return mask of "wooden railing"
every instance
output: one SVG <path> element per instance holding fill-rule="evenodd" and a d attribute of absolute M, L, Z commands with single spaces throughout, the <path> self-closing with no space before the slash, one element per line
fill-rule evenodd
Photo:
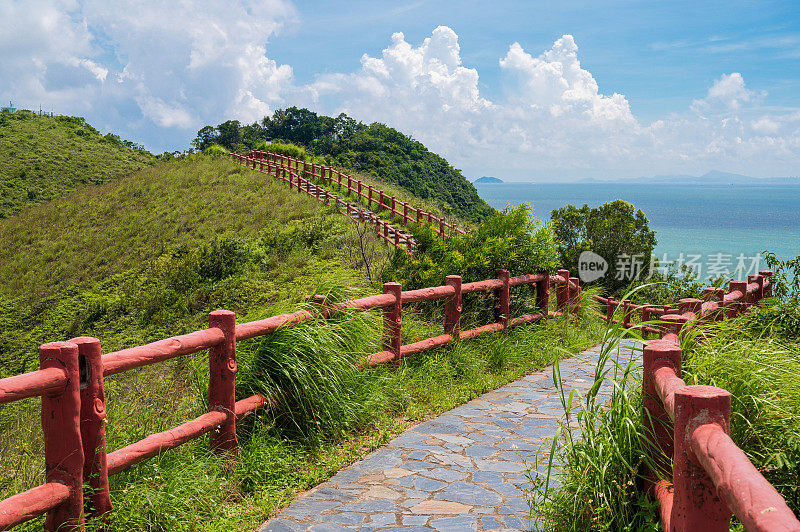
<path fill-rule="evenodd" d="M 704 300 L 692 298 L 681 299 L 677 309 L 671 306 L 657 308 L 647 305 L 634 305 L 628 300 L 619 302 L 611 298 L 594 298 L 606 304 L 605 320 L 630 328 L 637 328 L 644 334 L 659 334 L 661 338 L 648 342 L 643 351 L 643 418 L 655 437 L 657 452 L 653 459 L 659 469 L 672 471 L 672 482 L 660 481 L 646 487 L 658 502 L 663 529 L 668 532 L 698 531 L 709 532 L 728 532 L 732 514 L 750 531 L 800 531 L 800 523 L 782 497 L 754 466 L 730 437 L 731 393 L 713 386 L 688 385 L 681 379 L 682 351 L 679 344 L 679 335 L 683 329 L 703 323 L 737 316 L 772 293 L 771 270 L 748 276 L 748 281 L 730 281 L 729 290 L 708 287 L 704 291 Z M 632 325 L 631 314 L 635 311 L 642 312 L 642 323 Z M 615 309 L 621 309 L 621 318 L 614 318 Z"/>
<path fill-rule="evenodd" d="M 332 200 L 337 207 L 344 210 L 344 214 L 362 223 L 374 224 L 375 232 L 379 239 L 396 248 L 404 248 L 409 254 L 415 248 L 416 242 L 412 235 L 399 229 L 373 212 L 364 208 L 360 205 L 343 200 L 337 195 L 330 192 L 323 187 L 303 177 L 297 172 L 288 168 L 264 159 L 257 159 L 241 155 L 233 152 L 231 156 L 233 161 L 281 180 L 288 184 L 290 189 L 294 188 L 330 206 Z"/>
<path fill-rule="evenodd" d="M 394 196 L 339 171 L 332 167 L 307 163 L 302 160 L 267 151 L 253 150 L 249 152 L 249 157 L 270 162 L 286 168 L 292 169 L 319 181 L 323 185 L 336 183 L 340 190 L 345 190 L 347 195 L 359 199 L 366 200 L 368 208 L 378 213 L 385 210 L 402 218 L 405 225 L 411 222 L 426 224 L 430 226 L 443 237 L 448 237 L 455 233 L 466 234 L 464 230 L 429 212 L 412 206 L 407 202 L 398 201 Z"/>
<path fill-rule="evenodd" d="M 512 277 L 503 269 L 495 279 L 462 284 L 461 276 L 447 276 L 446 285 L 403 292 L 399 283 L 385 283 L 381 294 L 329 305 L 322 301 L 312 308 L 237 325 L 233 311 L 221 310 L 212 312 L 206 329 L 103 355 L 99 339 L 82 337 L 40 346 L 40 370 L 0 379 L 0 404 L 40 396 L 47 483 L 0 501 L 0 531 L 46 513 L 45 530 L 74 531 L 84 529 L 84 481 L 88 486 L 92 515 L 100 516 L 112 510 L 107 477 L 209 432 L 211 448 L 217 453 L 234 456 L 238 447 L 236 428 L 237 421 L 255 410 L 274 403 L 272 399 L 257 394 L 235 402 L 235 386 L 237 342 L 272 333 L 278 329 L 313 319 L 328 317 L 342 310 L 365 311 L 379 308 L 383 313 L 383 349 L 367 357 L 363 365 L 398 364 L 402 357 L 489 332 L 502 331 L 514 326 L 577 311 L 580 306 L 580 288 L 577 278 L 570 278 L 568 270 L 560 270 L 557 275 L 537 274 Z M 149 436 L 138 442 L 107 454 L 104 425 L 106 415 L 104 377 L 208 349 L 209 371 L 208 412 L 175 428 Z M 402 305 L 406 303 L 445 299 L 444 334 L 404 345 L 401 340 Z M 496 322 L 467 330 L 461 331 L 462 294 L 488 291 L 494 292 Z M 539 312 L 510 318 L 510 287 L 531 286 Z M 549 311 L 550 285 L 556 285 L 556 311 Z"/>
<path fill-rule="evenodd" d="M 736 316 L 747 310 L 747 308 L 764 298 L 772 296 L 771 271 L 763 270 L 756 275 L 748 275 L 748 281 L 730 281 L 727 293 L 723 288 L 706 287 L 703 292 L 703 299 L 689 298 L 681 299 L 676 307 L 672 305 L 661 306 L 632 304 L 630 300 L 618 301 L 611 297 L 594 296 L 595 300 L 605 305 L 606 314 L 600 316 L 608 322 L 621 324 L 623 327 L 639 329 L 643 334 L 662 334 L 666 328 L 673 327 L 670 322 L 689 323 L 697 321 L 719 320 Z M 642 318 L 638 324 L 633 323 L 634 312 L 638 312 Z M 663 320 L 658 328 L 653 321 Z M 613 318 L 619 308 L 619 318 Z"/>

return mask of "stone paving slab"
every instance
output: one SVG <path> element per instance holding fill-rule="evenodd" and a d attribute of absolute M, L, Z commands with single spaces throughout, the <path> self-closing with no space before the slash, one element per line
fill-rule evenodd
<path fill-rule="evenodd" d="M 535 463 L 537 450 L 542 447 L 547 451 L 563 411 L 552 377 L 551 365 L 407 430 L 363 459 L 342 470 L 326 482 L 302 494 L 290 505 L 260 528 L 260 532 L 306 531 L 321 532 L 352 530 L 377 531 L 413 531 L 535 530 L 525 495 L 529 485 L 524 472 Z M 593 383 L 600 345 L 560 362 L 562 381 L 566 389 L 586 390 Z M 629 341 L 620 351 L 620 359 L 627 361 L 633 354 Z M 608 397 L 609 389 L 605 386 L 598 395 Z"/>

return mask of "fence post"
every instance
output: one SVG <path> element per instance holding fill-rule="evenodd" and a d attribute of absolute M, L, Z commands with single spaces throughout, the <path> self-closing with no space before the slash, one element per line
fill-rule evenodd
<path fill-rule="evenodd" d="M 615 310 L 614 299 L 613 297 L 609 296 L 607 300 L 606 311 L 606 320 L 610 325 L 612 322 Z"/>
<path fill-rule="evenodd" d="M 460 334 L 460 320 L 462 309 L 462 294 L 461 290 L 462 282 L 462 277 L 458 275 L 448 275 L 445 281 L 445 285 L 454 287 L 455 293 L 452 297 L 445 300 L 445 317 L 444 332 L 453 336 L 453 338 L 458 339 Z"/>
<path fill-rule="evenodd" d="M 362 181 L 360 180 L 357 181 L 358 195 L 358 202 L 360 203 L 362 195 Z"/>
<path fill-rule="evenodd" d="M 581 303 L 581 299 L 580 280 L 577 276 L 573 278 L 569 278 L 570 285 L 568 287 L 570 291 L 569 294 L 570 307 L 569 312 L 572 313 L 577 314 L 580 309 Z M 572 289 L 572 285 L 574 285 L 574 290 Z"/>
<path fill-rule="evenodd" d="M 495 317 L 497 322 L 502 324 L 504 330 L 508 328 L 510 309 L 510 284 L 509 286 L 510 272 L 507 270 L 497 270 L 496 274 L 499 280 L 501 280 L 503 284 L 501 288 L 495 291 Z"/>
<path fill-rule="evenodd" d="M 395 214 L 396 208 L 396 198 L 395 196 L 391 196 L 391 210 L 392 214 Z"/>
<path fill-rule="evenodd" d="M 748 275 L 748 283 L 754 283 L 758 284 L 759 288 L 751 297 L 749 303 L 754 304 L 764 298 L 764 277 L 758 273 L 754 275 Z"/>
<path fill-rule="evenodd" d="M 400 245 L 400 233 L 397 227 L 394 227 L 394 243 L 395 247 L 399 247 Z"/>
<path fill-rule="evenodd" d="M 405 202 L 403 203 L 404 207 L 403 214 L 404 225 L 408 225 L 409 220 L 408 213 L 408 204 L 409 203 Z"/>
<path fill-rule="evenodd" d="M 728 310 L 725 317 L 735 317 L 746 310 L 747 306 L 746 300 L 747 298 L 747 282 L 743 281 L 730 281 L 729 286 L 729 292 L 740 291 L 743 295 L 741 299 L 728 305 Z"/>
<path fill-rule="evenodd" d="M 702 424 L 715 423 L 721 426 L 725 433 L 729 433 L 730 421 L 730 393 L 725 390 L 710 386 L 684 386 L 675 392 L 675 411 L 673 477 L 674 495 L 671 523 L 675 531 L 701 530 L 705 532 L 728 532 L 730 525 L 731 513 L 725 502 L 721 500 L 713 483 L 692 452 L 690 447 L 691 433 Z"/>
<path fill-rule="evenodd" d="M 443 239 L 445 236 L 445 223 L 444 219 L 439 218 L 439 232 Z"/>
<path fill-rule="evenodd" d="M 640 333 L 641 331 L 642 338 L 647 339 L 648 337 L 648 333 L 645 329 L 648 325 L 644 325 L 652 319 L 650 315 L 651 311 L 649 305 L 645 304 L 642 308 L 642 321 L 641 328 Z"/>
<path fill-rule="evenodd" d="M 378 201 L 377 212 L 380 212 L 384 205 L 384 194 L 382 190 L 379 190 L 379 197 Z"/>
<path fill-rule="evenodd" d="M 421 209 L 417 208 L 416 211 L 416 223 L 420 223 L 422 215 L 422 213 Z"/>
<path fill-rule="evenodd" d="M 402 318 L 402 288 L 400 283 L 392 282 L 383 283 L 383 290 L 384 294 L 394 294 L 395 300 L 389 307 L 385 307 L 383 313 L 384 328 L 383 331 L 383 350 L 390 351 L 394 356 L 395 365 L 399 365 L 400 361 L 401 334 Z"/>
<path fill-rule="evenodd" d="M 772 297 L 773 292 L 772 287 L 771 279 L 773 272 L 769 270 L 762 270 L 758 272 L 768 281 L 768 283 L 764 291 L 764 297 Z"/>
<path fill-rule="evenodd" d="M 81 386 L 80 427 L 84 461 L 83 472 L 83 480 L 89 484 L 91 492 L 87 506 L 87 514 L 100 517 L 113 509 L 110 496 L 106 455 L 106 440 L 105 435 L 106 413 L 104 390 L 103 366 L 100 340 L 90 337 L 78 337 L 68 341 L 78 346 L 79 368 L 85 368 L 81 376 Z"/>
<path fill-rule="evenodd" d="M 549 307 L 550 291 L 549 272 L 543 272 L 544 279 L 536 282 L 536 305 L 540 310 L 545 318 L 548 318 Z"/>
<path fill-rule="evenodd" d="M 56 368 L 67 371 L 67 385 L 55 395 L 42 395 L 41 400 L 41 420 L 43 432 L 46 475 L 46 482 L 57 482 L 68 486 L 70 490 L 69 499 L 57 507 L 47 512 L 45 528 L 48 532 L 57 531 L 80 531 L 84 530 L 83 476 L 84 460 L 80 426 L 80 391 L 81 381 L 79 365 L 78 345 L 70 342 L 53 342 L 42 345 L 39 352 L 41 369 Z"/>
<path fill-rule="evenodd" d="M 235 313 L 227 310 L 217 310 L 209 313 L 209 328 L 219 328 L 224 334 L 224 339 L 222 343 L 209 349 L 209 363 L 210 375 L 208 393 L 209 411 L 220 411 L 228 415 L 225 421 L 218 430 L 211 433 L 210 442 L 212 449 L 217 453 L 229 452 L 234 455 L 237 453 L 238 444 L 236 432 L 235 399 L 235 376 L 237 368 L 236 355 Z"/>
<path fill-rule="evenodd" d="M 557 304 L 557 308 L 560 312 L 564 312 L 567 307 L 569 296 L 569 270 L 561 269 L 563 270 L 558 270 L 557 275 L 564 279 L 564 283 L 557 283 L 556 292 Z"/>
<path fill-rule="evenodd" d="M 373 189 L 371 185 L 368 185 L 368 203 L 367 208 L 371 210 L 372 196 Z"/>
<path fill-rule="evenodd" d="M 666 314 L 662 316 L 662 321 L 666 322 L 662 326 L 662 338 L 665 334 L 672 333 L 679 335 L 682 329 L 688 321 L 688 318 L 682 315 L 676 314 Z"/>
<path fill-rule="evenodd" d="M 645 426 L 649 425 L 655 437 L 655 444 L 659 453 L 654 459 L 658 469 L 664 472 L 669 472 L 670 462 L 673 456 L 674 446 L 672 423 L 656 390 L 655 381 L 655 371 L 663 367 L 668 367 L 675 371 L 676 376 L 681 377 L 682 371 L 682 351 L 675 343 L 658 340 L 654 340 L 643 349 L 643 417 Z M 649 475 L 654 481 L 657 477 L 658 471 L 647 471 Z M 655 483 L 648 482 L 651 490 Z"/>

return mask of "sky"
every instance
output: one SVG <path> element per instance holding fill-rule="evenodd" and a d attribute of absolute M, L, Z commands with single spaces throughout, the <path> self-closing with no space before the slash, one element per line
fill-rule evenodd
<path fill-rule="evenodd" d="M 575 1 L 568 2 L 488 1 L 250 1 L 0 0 L 0 102 L 12 100 L 16 107 L 81 116 L 103 132 L 111 131 L 157 152 L 188 149 L 199 128 L 232 119 L 250 123 L 292 104 L 332 116 L 343 112 L 366 123 L 377 121 L 397 128 L 443 156 L 471 179 L 490 174 L 511 181 L 555 181 L 679 174 L 700 175 L 714 169 L 760 177 L 800 176 L 800 2 L 759 1 Z"/>

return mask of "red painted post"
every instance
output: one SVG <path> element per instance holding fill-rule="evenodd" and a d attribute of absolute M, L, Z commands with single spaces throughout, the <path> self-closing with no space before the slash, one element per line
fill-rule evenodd
<path fill-rule="evenodd" d="M 666 314 L 662 316 L 662 321 L 666 322 L 662 326 L 662 336 L 663 336 L 669 333 L 680 334 L 682 329 L 688 321 L 688 317 L 678 314 Z"/>
<path fill-rule="evenodd" d="M 758 290 L 751 295 L 749 303 L 754 304 L 764 298 L 764 277 L 759 274 L 754 275 L 748 275 L 748 283 L 755 283 L 759 285 Z"/>
<path fill-rule="evenodd" d="M 432 224 L 433 220 L 433 216 L 431 212 L 428 212 L 427 215 L 427 221 L 429 225 Z"/>
<path fill-rule="evenodd" d="M 444 239 L 445 236 L 445 223 L 443 219 L 439 219 L 439 232 Z"/>
<path fill-rule="evenodd" d="M 84 460 L 80 426 L 80 390 L 81 382 L 79 364 L 78 346 L 70 342 L 53 342 L 40 346 L 40 369 L 55 368 L 66 371 L 68 379 L 65 388 L 54 395 L 44 395 L 41 399 L 41 418 L 44 442 L 46 482 L 56 482 L 69 486 L 70 496 L 68 500 L 47 513 L 44 530 L 64 532 L 82 531 L 84 527 L 83 476 Z"/>
<path fill-rule="evenodd" d="M 668 472 L 670 468 L 670 461 L 673 457 L 674 445 L 672 423 L 656 390 L 655 379 L 655 371 L 663 367 L 671 368 L 680 379 L 682 372 L 682 351 L 675 343 L 658 340 L 649 343 L 643 350 L 643 418 L 645 425 L 649 425 L 655 437 L 655 443 L 659 454 L 653 458 L 657 465 L 657 468 L 663 472 Z M 657 479 L 658 471 L 649 471 L 648 474 L 653 480 Z M 651 482 L 650 487 L 654 487 Z"/>
<path fill-rule="evenodd" d="M 536 282 L 536 307 L 543 313 L 544 317 L 547 317 L 549 309 L 550 290 L 549 275 L 547 271 L 543 272 L 544 279 Z"/>
<path fill-rule="evenodd" d="M 417 208 L 416 211 L 416 223 L 420 223 L 422 215 L 422 213 L 421 209 Z"/>
<path fill-rule="evenodd" d="M 79 368 L 86 368 L 82 370 L 80 398 L 81 402 L 80 419 L 81 438 L 84 458 L 83 476 L 84 482 L 88 482 L 91 492 L 87 506 L 87 514 L 94 516 L 103 516 L 113 509 L 110 496 L 106 455 L 106 440 L 105 435 L 106 413 L 101 345 L 99 339 L 88 337 L 77 337 L 68 342 L 78 345 Z"/>
<path fill-rule="evenodd" d="M 762 270 L 758 273 L 763 276 L 768 283 L 765 289 L 764 294 L 765 297 L 772 297 L 773 292 L 772 287 L 771 279 L 773 272 L 769 270 Z"/>
<path fill-rule="evenodd" d="M 392 214 L 395 214 L 396 208 L 396 198 L 395 196 L 391 196 L 391 210 Z"/>
<path fill-rule="evenodd" d="M 569 312 L 576 314 L 579 312 L 581 301 L 580 278 L 576 277 L 574 278 L 569 278 L 570 284 L 569 290 L 570 300 L 570 308 Z M 574 289 L 571 287 L 574 285 Z"/>
<path fill-rule="evenodd" d="M 703 301 L 699 299 L 693 298 L 684 298 L 679 301 L 679 313 L 684 314 L 688 312 L 691 312 L 698 316 L 702 308 Z"/>
<path fill-rule="evenodd" d="M 384 194 L 382 190 L 379 190 L 379 197 L 377 209 L 378 213 L 384 206 Z"/>
<path fill-rule="evenodd" d="M 361 180 L 359 180 L 357 181 L 358 189 L 358 199 L 359 203 L 360 203 L 362 195 L 362 186 L 363 184 Z"/>
<path fill-rule="evenodd" d="M 402 288 L 400 283 L 392 282 L 383 283 L 383 294 L 394 294 L 395 300 L 391 306 L 384 308 L 383 315 L 384 324 L 383 335 L 383 349 L 394 354 L 395 365 L 399 365 L 400 357 L 401 337 L 402 315 Z"/>
<path fill-rule="evenodd" d="M 563 270 L 558 270 L 557 275 L 563 278 L 564 282 L 557 284 L 556 290 L 557 308 L 559 312 L 564 312 L 567 307 L 569 296 L 569 289 L 568 285 L 569 277 L 569 270 L 561 269 Z"/>
<path fill-rule="evenodd" d="M 726 317 L 735 317 L 746 310 L 747 306 L 746 301 L 747 283 L 744 281 L 730 281 L 729 286 L 729 292 L 740 291 L 743 295 L 742 299 L 736 302 L 731 302 L 731 304 L 727 305 Z"/>
<path fill-rule="evenodd" d="M 497 278 L 503 282 L 503 287 L 495 291 L 495 314 L 496 322 L 501 323 L 504 329 L 508 328 L 510 312 L 510 286 L 509 282 L 510 278 L 510 272 L 507 270 L 497 270 Z"/>
<path fill-rule="evenodd" d="M 371 209 L 372 197 L 372 195 L 373 189 L 371 185 L 368 185 L 368 208 Z"/>
<path fill-rule="evenodd" d="M 388 235 L 388 231 L 389 227 L 387 222 L 383 222 L 383 231 L 384 239 L 388 244 L 390 241 Z"/>
<path fill-rule="evenodd" d="M 613 297 L 609 296 L 607 300 L 606 311 L 606 320 L 608 323 L 612 323 L 613 318 L 615 310 L 614 299 Z"/>
<path fill-rule="evenodd" d="M 685 386 L 675 392 L 674 456 L 673 467 L 673 477 L 674 495 L 671 522 L 675 531 L 728 532 L 730 525 L 731 513 L 726 504 L 719 496 L 713 482 L 692 453 L 689 442 L 693 431 L 703 424 L 715 423 L 721 426 L 725 433 L 730 433 L 730 393 L 725 390 L 710 386 Z"/>
<path fill-rule="evenodd" d="M 404 225 L 408 225 L 409 220 L 408 213 L 408 208 L 409 206 L 407 202 L 403 202 L 404 207 L 403 214 Z"/>
<path fill-rule="evenodd" d="M 395 227 L 394 230 L 394 244 L 396 248 L 400 246 L 400 235 L 399 231 L 397 227 Z"/>
<path fill-rule="evenodd" d="M 451 335 L 456 339 L 460 336 L 460 320 L 462 309 L 462 293 L 461 289 L 462 283 L 462 277 L 458 275 L 447 275 L 445 285 L 454 287 L 455 291 L 455 295 L 445 300 L 445 317 L 444 332 Z"/>
<path fill-rule="evenodd" d="M 235 399 L 235 376 L 237 368 L 236 353 L 235 313 L 227 310 L 217 310 L 209 313 L 209 328 L 218 328 L 224 333 L 225 339 L 220 345 L 213 347 L 209 350 L 209 365 L 210 375 L 208 393 L 209 411 L 219 411 L 226 414 L 227 418 L 217 431 L 212 431 L 210 439 L 211 448 L 217 453 L 227 452 L 233 455 L 237 453 L 238 444 L 236 432 Z"/>

